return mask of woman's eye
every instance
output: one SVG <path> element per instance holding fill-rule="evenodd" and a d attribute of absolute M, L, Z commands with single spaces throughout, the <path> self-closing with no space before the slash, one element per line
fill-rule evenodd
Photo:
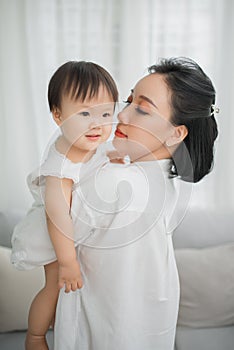
<path fill-rule="evenodd" d="M 129 98 L 125 101 L 122 102 L 126 104 L 123 109 L 129 108 L 128 107 L 132 102 Z"/>
<path fill-rule="evenodd" d="M 122 101 L 127 104 L 128 104 L 128 105 L 132 103 L 133 99 L 132 95 L 131 95 L 126 99 L 128 100 Z"/>
<path fill-rule="evenodd" d="M 143 110 L 138 106 L 134 109 L 138 112 L 136 113 L 138 113 L 142 115 L 147 115 L 150 113 L 148 113 Z"/>
<path fill-rule="evenodd" d="M 105 113 L 101 116 L 105 118 L 107 117 L 110 117 L 112 115 L 109 113 Z"/>
<path fill-rule="evenodd" d="M 86 117 L 90 116 L 90 113 L 86 111 L 85 111 L 78 113 L 82 116 Z"/>
<path fill-rule="evenodd" d="M 123 103 L 129 104 L 128 105 L 132 103 L 132 99 L 128 98 L 127 100 L 123 101 Z"/>

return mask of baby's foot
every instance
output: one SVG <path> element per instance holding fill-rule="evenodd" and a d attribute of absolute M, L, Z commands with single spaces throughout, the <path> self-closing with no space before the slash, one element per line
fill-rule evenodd
<path fill-rule="evenodd" d="M 26 336 L 25 345 L 25 350 L 49 350 L 49 348 L 46 339 L 44 335 L 35 335 L 31 333 L 28 331 Z"/>

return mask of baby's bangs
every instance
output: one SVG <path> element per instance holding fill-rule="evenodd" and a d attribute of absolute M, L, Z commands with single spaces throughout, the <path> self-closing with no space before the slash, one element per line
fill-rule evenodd
<path fill-rule="evenodd" d="M 64 91 L 65 94 L 70 96 L 72 98 L 71 99 L 84 101 L 86 99 L 90 99 L 97 96 L 101 85 L 103 85 L 102 81 L 96 76 L 94 74 L 90 75 L 87 71 L 86 74 L 70 74 L 65 84 Z"/>

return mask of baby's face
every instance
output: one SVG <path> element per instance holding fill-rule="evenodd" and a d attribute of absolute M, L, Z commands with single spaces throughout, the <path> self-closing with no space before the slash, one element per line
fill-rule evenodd
<path fill-rule="evenodd" d="M 105 88 L 101 87 L 99 89 L 98 95 L 90 99 L 85 99 L 84 101 L 71 99 L 69 96 L 64 96 L 62 100 L 62 105 L 59 111 L 59 118 L 53 111 L 53 115 L 56 122 L 60 127 L 63 135 L 67 142 L 72 146 L 74 146 L 83 151 L 90 151 L 95 150 L 98 146 L 109 138 L 112 128 L 112 119 L 114 112 L 114 103 Z"/>

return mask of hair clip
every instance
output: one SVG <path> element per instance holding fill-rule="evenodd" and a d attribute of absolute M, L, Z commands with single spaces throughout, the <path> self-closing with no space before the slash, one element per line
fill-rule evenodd
<path fill-rule="evenodd" d="M 220 108 L 213 104 L 211 106 L 211 115 L 218 114 L 220 112 Z"/>

